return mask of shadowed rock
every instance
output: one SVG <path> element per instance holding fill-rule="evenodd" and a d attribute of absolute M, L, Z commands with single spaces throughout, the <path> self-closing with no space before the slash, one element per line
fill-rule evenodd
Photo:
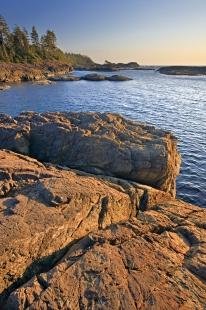
<path fill-rule="evenodd" d="M 64 81 L 79 81 L 80 79 L 81 78 L 72 75 L 68 75 L 66 76 L 61 76 L 51 77 L 50 80 L 53 81 L 59 82 Z"/>
<path fill-rule="evenodd" d="M 182 75 L 195 76 L 206 75 L 206 66 L 167 66 L 165 67 L 161 67 L 157 70 L 162 74 L 171 75 Z"/>
<path fill-rule="evenodd" d="M 100 74 L 94 73 L 90 74 L 88 74 L 84 76 L 81 77 L 82 80 L 93 81 L 106 81 L 104 80 L 113 81 L 127 81 L 132 80 L 132 79 L 125 76 L 119 75 L 105 76 Z"/>
<path fill-rule="evenodd" d="M 109 81 L 118 81 L 116 82 L 120 81 L 118 82 L 127 81 L 133 80 L 132 79 L 125 76 L 119 75 L 111 75 L 113 76 L 108 76 L 106 79 Z"/>
<path fill-rule="evenodd" d="M 103 75 L 98 74 L 94 73 L 91 73 L 93 74 L 88 74 L 84 76 L 81 77 L 82 80 L 93 81 L 103 81 L 107 78 Z"/>
<path fill-rule="evenodd" d="M 86 113 L 42 113 L 42 114 L 27 112 L 13 119 L 3 115 L 0 124 L 0 147 L 30 155 L 40 160 L 74 168 L 96 174 L 103 174 L 132 180 L 170 193 L 175 197 L 175 181 L 179 171 L 180 161 L 180 157 L 177 151 L 175 138 L 168 132 L 140 123 L 128 120 L 116 114 Z"/>

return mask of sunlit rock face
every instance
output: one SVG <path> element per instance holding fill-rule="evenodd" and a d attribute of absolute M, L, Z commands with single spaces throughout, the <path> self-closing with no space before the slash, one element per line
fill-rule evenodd
<path fill-rule="evenodd" d="M 0 210 L 0 257 L 1 264 L 0 275 L 1 309 L 48 309 L 80 309 L 84 308 L 111 309 L 180 309 L 204 309 L 206 284 L 205 277 L 205 227 L 206 211 L 202 209 L 175 199 L 169 194 L 159 190 L 133 182 L 106 176 L 97 176 L 48 164 L 43 164 L 29 157 L 2 150 L 0 154 Z"/>
<path fill-rule="evenodd" d="M 72 70 L 72 66 L 67 64 L 56 62 L 58 61 L 46 61 L 45 63 L 37 64 L 34 65 L 30 64 L 0 63 L 0 82 L 10 83 L 19 82 L 29 81 L 40 80 L 44 80 L 45 78 L 61 74 L 65 74 L 71 71 Z"/>
<path fill-rule="evenodd" d="M 175 190 L 175 179 L 179 170 L 180 158 L 176 148 L 176 142 L 170 133 L 139 123 L 135 123 L 114 114 L 82 113 L 47 113 L 41 114 L 28 112 L 14 118 L 1 114 L 0 124 L 0 210 L 0 309 L 161 309 L 204 309 L 206 301 L 205 248 L 205 229 L 206 211 L 174 198 Z M 15 150 L 18 154 L 3 148 Z"/>

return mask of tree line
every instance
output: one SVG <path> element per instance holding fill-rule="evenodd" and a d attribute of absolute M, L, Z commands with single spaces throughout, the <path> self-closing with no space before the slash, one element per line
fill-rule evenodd
<path fill-rule="evenodd" d="M 0 15 L 0 62 L 27 63 L 39 63 L 46 60 L 56 60 L 62 62 L 70 63 L 73 65 L 78 65 L 83 66 L 90 65 L 94 64 L 92 60 L 88 57 L 83 55 L 71 53 L 64 53 L 61 49 L 57 47 L 57 38 L 55 33 L 51 30 L 47 30 L 45 34 L 39 35 L 35 26 L 33 26 L 30 33 L 26 29 L 19 26 L 15 26 L 13 30 L 11 31 L 4 17 Z"/>

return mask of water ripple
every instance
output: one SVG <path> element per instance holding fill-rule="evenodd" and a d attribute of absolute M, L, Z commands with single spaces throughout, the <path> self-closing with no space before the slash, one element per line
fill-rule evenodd
<path fill-rule="evenodd" d="M 182 164 L 181 173 L 177 180 L 177 188 L 178 196 L 189 202 L 206 207 L 206 98 L 206 77 L 180 77 L 160 75 L 159 73 L 147 71 L 128 71 L 121 73 L 133 78 L 134 80 L 122 83 L 109 82 L 107 81 L 99 83 L 82 81 L 74 82 L 63 82 L 57 83 L 51 86 L 43 86 L 31 84 L 23 84 L 14 86 L 6 92 L 0 92 L 0 111 L 12 115 L 16 115 L 25 110 L 32 110 L 41 112 L 46 111 L 88 111 L 117 112 L 133 119 L 153 124 L 164 129 L 173 131 L 179 140 L 178 145 L 180 151 L 182 155 Z M 75 74 L 80 75 L 84 74 L 82 71 Z"/>

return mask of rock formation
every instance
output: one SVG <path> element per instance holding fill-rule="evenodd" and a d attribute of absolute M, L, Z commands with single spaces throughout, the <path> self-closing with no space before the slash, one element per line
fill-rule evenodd
<path fill-rule="evenodd" d="M 131 78 L 121 75 L 117 75 L 107 76 L 100 74 L 94 73 L 90 73 L 92 74 L 86 74 L 86 75 L 81 77 L 81 80 L 92 81 L 106 81 L 104 80 L 112 81 L 116 81 L 120 82 L 133 80 Z"/>
<path fill-rule="evenodd" d="M 11 86 L 7 85 L 0 84 L 0 91 L 4 91 L 10 89 L 10 87 Z"/>
<path fill-rule="evenodd" d="M 97 64 L 93 63 L 89 65 L 91 66 L 76 66 L 75 68 L 78 70 L 82 70 L 101 71 L 110 72 L 122 70 L 137 70 L 141 67 L 140 66 L 137 62 L 121 63 L 112 63 L 107 61 L 106 60 L 104 64 Z"/>
<path fill-rule="evenodd" d="M 57 76 L 49 78 L 49 80 L 57 82 L 62 81 L 79 81 L 80 79 L 81 78 L 76 76 L 70 75 L 64 75 L 62 76 Z"/>
<path fill-rule="evenodd" d="M 108 76 L 106 79 L 109 81 L 118 81 L 116 82 L 129 81 L 133 79 L 130 78 L 125 76 L 119 75 L 111 75 L 113 76 Z"/>
<path fill-rule="evenodd" d="M 191 76 L 206 75 L 206 66 L 167 66 L 165 67 L 160 67 L 157 71 L 163 74 L 170 75 L 187 75 Z"/>
<path fill-rule="evenodd" d="M 92 74 L 86 74 L 86 75 L 81 77 L 82 80 L 91 81 L 102 81 L 106 80 L 106 77 L 103 75 L 95 73 L 90 73 Z"/>
<path fill-rule="evenodd" d="M 52 61 L 50 62 L 32 65 L 30 64 L 22 64 L 4 63 L 0 63 L 0 82 L 10 82 L 8 83 L 15 82 L 29 81 L 38 80 L 44 80 L 45 78 L 61 74 L 65 74 L 72 70 L 72 69 L 71 65 L 66 64 Z"/>
<path fill-rule="evenodd" d="M 41 162 L 33 158 L 4 149 L 0 151 L 0 310 L 31 309 L 143 309 L 160 310 L 167 309 L 204 310 L 206 302 L 206 242 L 206 211 L 174 198 L 172 189 L 179 167 L 179 156 L 176 149 L 175 139 L 168 133 L 140 123 L 135 123 L 113 114 L 83 113 L 48 113 L 40 114 L 28 112 L 14 118 L 1 114 L 0 142 L 1 147 L 13 149 L 19 152 L 26 153 L 42 160 Z M 106 165 L 108 158 L 112 157 L 114 168 L 119 159 L 120 149 L 125 163 L 132 149 L 136 151 L 144 166 L 143 154 L 148 161 L 148 151 L 152 154 L 157 150 L 156 157 L 151 157 L 163 166 L 159 168 L 166 181 L 163 190 L 139 183 L 121 173 L 108 173 L 113 164 Z M 93 174 L 70 168 L 72 156 L 76 157 L 77 168 L 87 170 L 86 165 Z M 93 162 L 99 155 L 101 159 L 101 168 Z M 151 166 L 152 176 L 158 171 Z M 149 180 L 147 171 L 144 179 Z"/>
<path fill-rule="evenodd" d="M 43 113 L 41 114 L 29 112 L 22 114 L 14 119 L 5 115 L 0 115 L 0 147 L 5 148 L 34 157 L 42 161 L 49 162 L 86 171 L 91 173 L 102 174 L 119 177 L 132 180 L 140 183 L 145 184 L 170 193 L 175 197 L 175 179 L 179 172 L 180 158 L 176 149 L 176 139 L 169 133 L 141 123 L 137 123 L 126 119 L 118 115 L 112 114 L 88 113 Z"/>
<path fill-rule="evenodd" d="M 137 309 L 202 309 L 205 302 L 205 241 L 206 235 L 205 228 L 206 211 L 174 199 L 169 194 L 130 181 L 104 176 L 94 176 L 81 172 L 41 163 L 25 156 L 2 150 L 0 154 L 0 166 L 1 176 L 0 191 L 1 195 L 0 204 L 0 251 L 1 255 L 0 284 L 2 309 L 49 309 Z"/>

